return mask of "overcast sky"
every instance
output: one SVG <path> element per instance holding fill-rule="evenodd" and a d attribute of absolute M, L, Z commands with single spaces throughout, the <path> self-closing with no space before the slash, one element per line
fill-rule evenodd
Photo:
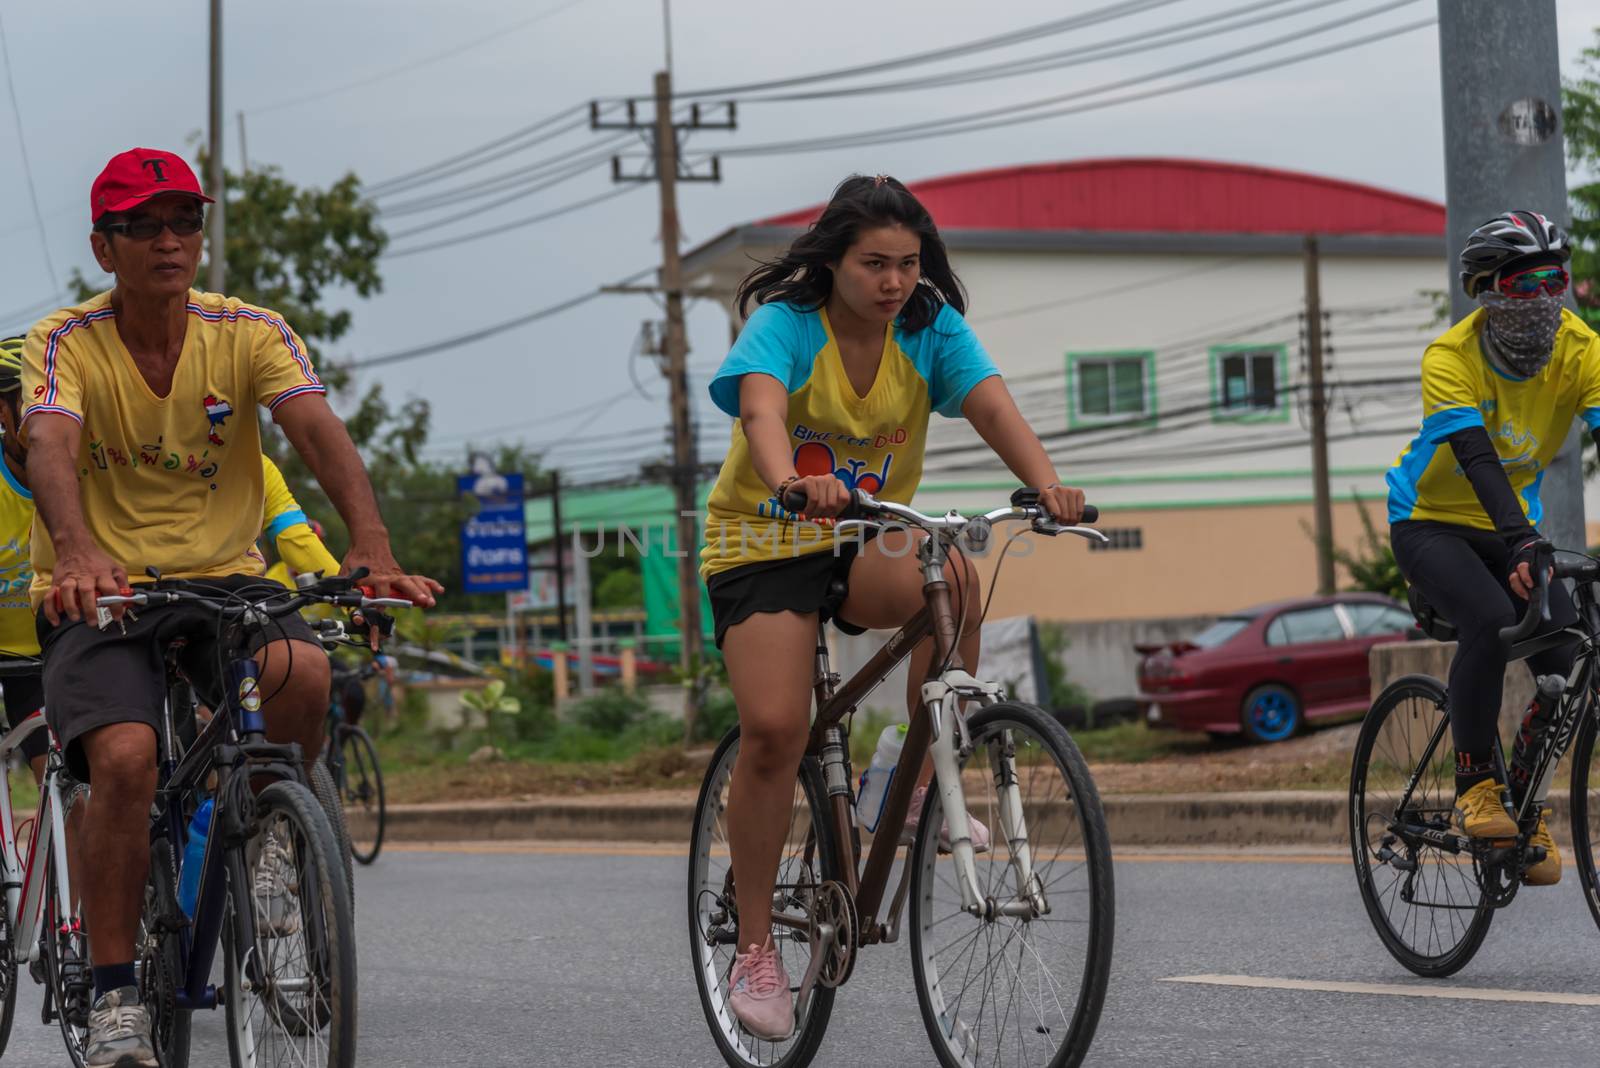
<path fill-rule="evenodd" d="M 447 5 L 404 0 L 225 0 L 225 159 L 239 166 L 238 110 L 244 111 L 250 160 L 280 166 L 293 182 L 322 185 L 353 169 L 369 185 L 434 163 L 587 99 L 647 93 L 664 56 L 660 0 L 459 0 Z M 1309 62 L 1151 100 L 996 130 L 875 147 L 724 159 L 722 183 L 682 187 L 686 248 L 738 223 L 818 202 L 849 172 L 888 172 L 908 180 L 1010 164 L 1120 155 L 1197 157 L 1290 167 L 1442 200 L 1444 187 L 1437 35 L 1431 26 Z M 132 7 L 93 0 L 85 5 L 10 5 L 4 16 L 15 96 L 54 274 L 43 256 L 14 123 L 0 115 L 0 231 L 9 248 L 0 265 L 0 313 L 9 325 L 60 290 L 71 266 L 98 273 L 88 252 L 88 186 L 109 155 L 135 144 L 186 150 L 207 119 L 207 3 L 196 0 Z M 631 441 L 659 436 L 666 412 L 664 386 L 651 365 L 634 363 L 648 397 L 633 392 L 627 370 L 639 322 L 654 311 L 646 299 L 619 295 L 449 353 L 390 366 L 380 373 L 393 395 L 422 394 L 433 403 L 437 449 L 450 453 L 487 427 L 535 444 L 575 439 L 550 455 L 581 480 L 625 467 Z M 560 301 L 659 262 L 654 189 L 644 189 L 535 226 L 384 263 L 385 292 L 370 301 L 350 300 L 356 326 L 332 351 L 340 357 L 377 355 L 449 337 Z M 672 0 L 674 71 L 680 89 L 709 88 L 865 63 L 970 41 L 1101 6 L 1084 0 L 1015 0 L 1002 4 L 813 0 L 799 7 L 735 0 Z M 1432 16 L 1434 0 L 1379 4 L 1372 0 L 1283 1 L 1259 11 L 1309 10 L 1243 31 L 1091 65 L 965 85 L 815 102 L 743 106 L 738 131 L 694 134 L 691 151 L 833 135 L 964 113 L 1136 77 L 1289 33 L 1301 39 L 1188 77 L 1354 39 Z M 918 71 L 955 69 L 1122 36 L 1241 7 L 1247 0 L 1175 0 L 1143 14 Z M 392 246 L 462 235 L 608 191 L 610 168 L 599 164 L 564 183 Z M 596 142 L 601 136 L 579 129 L 526 152 L 380 202 L 393 206 Z M 697 307 L 691 315 L 692 369 L 709 370 L 726 351 L 726 319 L 717 308 Z M 1594 0 L 1558 0 L 1563 68 L 1568 71 L 1600 20 Z M 384 221 L 391 233 L 485 204 L 475 199 Z"/>

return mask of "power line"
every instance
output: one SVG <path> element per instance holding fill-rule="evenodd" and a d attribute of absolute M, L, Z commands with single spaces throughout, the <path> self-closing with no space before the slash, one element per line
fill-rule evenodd
<path fill-rule="evenodd" d="M 339 94 L 416 71 L 420 67 L 432 64 L 481 46 L 501 40 L 508 34 L 534 24 L 577 5 L 585 0 L 567 0 L 557 5 L 470 41 L 343 84 L 290 98 L 257 108 L 247 110 L 250 115 L 260 115 Z"/>
<path fill-rule="evenodd" d="M 496 138 L 429 164 L 369 185 L 366 192 L 378 198 L 426 184 L 542 143 L 575 129 L 587 126 L 589 121 L 584 104 L 575 104 L 533 123 Z M 474 162 L 475 158 L 546 129 L 567 115 L 580 115 L 574 122 L 524 144 L 517 144 Z"/>
<path fill-rule="evenodd" d="M 1131 2 L 1115 3 L 1081 14 L 1037 24 L 959 45 L 943 47 L 888 60 L 772 80 L 688 91 L 678 91 L 673 94 L 675 99 L 729 96 L 845 78 L 903 67 L 919 65 L 1030 41 L 1046 36 L 1086 27 L 1170 5 L 1177 0 L 1131 0 Z"/>
<path fill-rule="evenodd" d="M 602 193 L 550 210 L 451 238 L 406 248 L 386 250 L 383 255 L 387 259 L 398 258 L 452 246 L 502 234 L 570 213 L 642 188 L 643 184 L 614 187 Z"/>
<path fill-rule="evenodd" d="M 609 159 L 613 150 L 631 139 L 631 135 L 623 134 L 599 142 L 582 145 L 499 174 L 475 180 L 463 185 L 430 193 L 381 209 L 379 214 L 388 219 L 446 208 L 459 207 L 463 202 L 511 190 L 526 192 L 553 173 L 580 170 Z M 487 205 L 475 210 L 486 210 L 494 205 Z"/>
<path fill-rule="evenodd" d="M 22 119 L 14 85 L 12 65 L 2 19 L 0 19 L 0 56 L 4 61 L 7 88 L 16 127 L 19 151 L 26 179 L 29 195 L 46 267 L 53 286 L 59 284 L 59 279 L 55 271 L 50 251 L 48 238 L 39 204 L 26 146 Z"/>
<path fill-rule="evenodd" d="M 604 289 L 597 288 L 579 296 L 463 334 L 386 354 L 354 360 L 346 365 L 349 369 L 356 370 L 396 363 L 439 353 L 464 346 L 555 315 L 586 303 L 604 294 Z M 654 272 L 655 268 L 651 267 L 635 272 L 616 284 L 625 285 L 639 280 Z"/>
<path fill-rule="evenodd" d="M 1234 58 L 1331 29 L 1390 9 L 1386 6 L 1290 35 L 1188 63 L 1153 74 L 1032 101 L 911 124 L 832 136 L 731 147 L 719 151 L 724 156 L 767 156 L 845 148 L 883 145 L 909 140 L 922 140 L 1006 127 L 1112 107 L 1194 89 L 1336 54 L 1435 24 L 1438 20 L 1432 17 L 1327 46 L 1209 76 L 1098 101 L 1041 111 L 1034 110 L 1058 101 L 1096 95 L 1118 87 L 1133 85 Z M 1411 4 L 1418 0 L 1400 0 L 1400 4 Z"/>
<path fill-rule="evenodd" d="M 394 233 L 390 238 L 401 240 L 419 234 L 428 232 L 479 216 L 493 209 L 567 182 L 587 171 L 594 161 L 586 160 L 525 189 L 482 206 L 432 220 Z"/>

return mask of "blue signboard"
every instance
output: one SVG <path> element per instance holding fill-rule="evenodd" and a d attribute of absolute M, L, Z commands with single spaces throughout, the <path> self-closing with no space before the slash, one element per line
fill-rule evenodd
<path fill-rule="evenodd" d="M 458 491 L 479 501 L 479 511 L 463 523 L 461 541 L 464 588 L 467 592 L 499 592 L 527 590 L 529 582 L 524 521 L 522 474 L 499 474 L 483 465 L 473 474 L 458 477 Z"/>

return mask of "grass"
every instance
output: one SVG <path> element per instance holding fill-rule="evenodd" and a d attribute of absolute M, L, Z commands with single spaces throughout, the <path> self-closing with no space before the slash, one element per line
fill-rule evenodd
<path fill-rule="evenodd" d="M 1071 731 L 1072 736 L 1086 760 L 1095 763 L 1143 763 L 1158 758 L 1198 755 L 1214 751 L 1219 747 L 1204 734 L 1152 729 L 1142 721 L 1130 721 L 1103 727 Z"/>

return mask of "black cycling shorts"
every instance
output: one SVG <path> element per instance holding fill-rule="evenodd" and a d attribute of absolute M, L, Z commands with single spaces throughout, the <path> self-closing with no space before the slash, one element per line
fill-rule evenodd
<path fill-rule="evenodd" d="M 818 551 L 799 556 L 742 565 L 709 577 L 707 584 L 714 622 L 715 643 L 721 649 L 727 629 L 756 614 L 791 611 L 803 614 L 818 613 L 823 622 L 831 621 L 841 630 L 852 635 L 866 630 L 836 616 L 848 593 L 848 573 L 862 545 L 877 532 L 869 531 L 863 539 L 839 539 L 831 551 Z"/>
<path fill-rule="evenodd" d="M 43 676 L 36 674 L 24 675 L 6 676 L 0 683 L 3 693 L 6 717 L 10 727 L 16 727 L 44 705 Z M 44 730 L 37 730 L 22 743 L 21 752 L 29 761 L 46 754 L 48 745 L 47 734 Z"/>

